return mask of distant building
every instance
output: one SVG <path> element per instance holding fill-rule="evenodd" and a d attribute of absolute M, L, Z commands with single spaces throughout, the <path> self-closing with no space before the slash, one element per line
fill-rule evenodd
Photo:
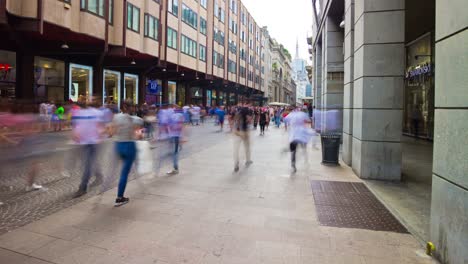
<path fill-rule="evenodd" d="M 297 41 L 296 46 L 296 52 L 295 57 L 292 63 L 293 65 L 293 78 L 296 84 L 296 96 L 295 98 L 297 103 L 301 104 L 303 103 L 302 98 L 306 97 L 306 88 L 310 83 L 308 78 L 308 74 L 306 70 L 306 60 L 299 58 L 299 45 Z"/>

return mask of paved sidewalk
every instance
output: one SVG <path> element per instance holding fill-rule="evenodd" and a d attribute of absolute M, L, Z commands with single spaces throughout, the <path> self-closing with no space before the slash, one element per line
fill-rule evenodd
<path fill-rule="evenodd" d="M 95 196 L 54 214 L 0 236 L 0 263 L 136 263 L 200 263 L 204 264 L 219 263 L 235 264 L 252 263 L 308 263 L 344 263 L 348 264 L 405 263 L 436 263 L 424 254 L 424 249 L 411 235 L 355 229 L 325 227 L 318 224 L 310 180 L 360 182 L 348 166 L 326 167 L 320 165 L 320 152 L 309 147 L 307 165 L 300 153 L 298 159 L 298 172 L 292 176 L 290 172 L 289 155 L 279 153 L 287 144 L 287 137 L 282 129 L 269 128 L 264 138 L 252 133 L 253 164 L 247 168 L 242 166 L 239 173 L 233 173 L 232 146 L 232 135 L 224 133 L 208 133 L 206 137 L 222 137 L 220 141 L 202 145 L 190 155 L 185 156 L 180 163 L 181 173 L 175 176 L 155 175 L 138 179 L 129 183 L 127 194 L 131 199 L 130 203 L 118 208 L 112 207 L 117 190 L 113 189 L 99 196 Z"/>

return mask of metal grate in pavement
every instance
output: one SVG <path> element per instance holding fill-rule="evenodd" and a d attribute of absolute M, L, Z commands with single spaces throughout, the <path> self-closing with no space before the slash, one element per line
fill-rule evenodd
<path fill-rule="evenodd" d="M 407 233 L 407 231 L 399 222 L 378 200 L 367 188 L 363 183 L 327 181 L 312 181 L 311 185 L 317 212 L 318 219 L 321 225 L 328 226 L 354 228 L 366 229 L 380 231 L 386 231 L 402 233 Z"/>

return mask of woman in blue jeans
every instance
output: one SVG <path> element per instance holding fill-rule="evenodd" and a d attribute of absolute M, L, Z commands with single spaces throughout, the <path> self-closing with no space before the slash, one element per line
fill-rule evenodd
<path fill-rule="evenodd" d="M 124 194 L 131 168 L 136 158 L 136 146 L 135 142 L 136 136 L 136 130 L 140 128 L 143 123 L 142 119 L 135 116 L 131 116 L 128 114 L 129 106 L 124 103 L 121 108 L 121 113 L 115 115 L 113 119 L 113 125 L 112 134 L 116 142 L 116 152 L 123 161 L 123 164 L 119 182 L 116 203 L 116 207 L 129 202 L 129 198 L 123 196 Z"/>

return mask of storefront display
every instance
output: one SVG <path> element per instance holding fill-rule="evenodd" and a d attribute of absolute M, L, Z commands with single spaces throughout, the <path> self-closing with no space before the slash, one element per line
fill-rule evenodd
<path fill-rule="evenodd" d="M 34 91 L 35 97 L 37 101 L 62 102 L 65 100 L 65 62 L 41 57 L 35 57 L 34 62 L 34 81 L 35 79 Z"/>
<path fill-rule="evenodd" d="M 69 76 L 71 76 L 69 80 L 69 99 L 75 102 L 79 101 L 84 102 L 90 101 L 93 91 L 92 83 L 93 77 L 93 68 L 89 66 L 80 65 L 76 64 L 70 64 L 70 72 Z"/>
<path fill-rule="evenodd" d="M 176 104 L 176 91 L 177 83 L 175 82 L 169 81 L 168 84 L 168 104 Z"/>
<path fill-rule="evenodd" d="M 162 96 L 162 82 L 161 80 L 157 80 L 147 79 L 146 82 L 146 91 L 145 102 L 149 105 L 153 105 L 153 104 L 157 105 L 161 104 Z"/>
<path fill-rule="evenodd" d="M 16 53 L 8 51 L 0 50 L 0 99 L 4 100 L 13 99 L 15 98 L 16 76 Z"/>
<path fill-rule="evenodd" d="M 125 81 L 124 84 L 124 98 L 126 102 L 130 102 L 133 104 L 138 104 L 138 85 L 139 79 L 137 75 L 136 75 L 125 73 L 124 76 Z"/>
<path fill-rule="evenodd" d="M 121 73 L 116 71 L 104 70 L 103 91 L 103 104 L 112 105 L 117 105 L 120 109 L 120 101 Z"/>
<path fill-rule="evenodd" d="M 434 71 L 433 67 L 434 63 L 432 35 L 429 33 L 407 45 L 407 66 L 405 82 L 405 95 L 404 116 L 403 133 L 412 136 L 430 139 L 433 139 L 434 119 Z"/>
<path fill-rule="evenodd" d="M 206 102 L 207 100 L 206 104 L 208 107 L 212 106 L 212 92 L 211 90 L 207 90 L 206 93 Z"/>
<path fill-rule="evenodd" d="M 203 90 L 199 87 L 193 87 L 192 86 L 191 91 L 192 104 L 197 105 L 202 105 L 203 103 Z"/>
<path fill-rule="evenodd" d="M 185 85 L 183 84 L 179 84 L 177 87 L 177 104 L 180 106 L 184 106 L 186 102 L 186 96 Z"/>

